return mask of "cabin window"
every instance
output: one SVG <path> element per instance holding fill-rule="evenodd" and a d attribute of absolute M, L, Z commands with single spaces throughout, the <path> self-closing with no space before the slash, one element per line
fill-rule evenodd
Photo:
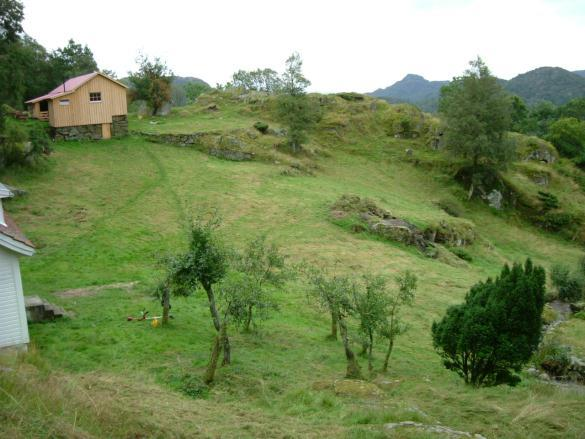
<path fill-rule="evenodd" d="M 65 106 L 70 104 L 70 100 L 68 99 L 62 99 L 60 100 L 59 101 L 59 105 Z"/>
<path fill-rule="evenodd" d="M 90 102 L 101 102 L 101 92 L 89 92 Z"/>

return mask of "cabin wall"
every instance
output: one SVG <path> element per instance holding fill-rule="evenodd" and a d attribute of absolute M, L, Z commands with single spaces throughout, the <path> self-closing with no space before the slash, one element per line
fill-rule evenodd
<path fill-rule="evenodd" d="M 29 337 L 25 307 L 20 272 L 19 260 L 15 253 L 0 247 L 0 348 L 5 347 L 23 345 L 29 343 Z"/>
<path fill-rule="evenodd" d="M 112 81 L 98 75 L 80 87 L 74 92 L 68 95 L 53 99 L 50 111 L 50 124 L 54 127 L 72 127 L 86 125 L 108 124 L 112 123 L 112 116 L 127 115 L 127 110 L 126 89 Z M 90 102 L 89 94 L 93 92 L 101 92 L 101 102 Z M 60 101 L 64 99 L 69 99 L 69 105 L 60 105 Z"/>

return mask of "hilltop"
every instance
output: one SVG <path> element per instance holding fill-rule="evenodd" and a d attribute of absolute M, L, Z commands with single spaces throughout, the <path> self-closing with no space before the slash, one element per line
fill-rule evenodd
<path fill-rule="evenodd" d="M 1 433 L 7 437 L 61 436 L 70 437 L 433 437 L 410 427 L 389 431 L 388 422 L 412 421 L 497 438 L 577 438 L 582 436 L 584 392 L 544 382 L 523 372 L 520 386 L 472 389 L 443 367 L 431 344 L 430 327 L 449 305 L 460 303 L 472 284 L 498 273 L 503 264 L 531 258 L 548 269 L 556 262 L 576 264 L 583 253 L 582 243 L 535 227 L 523 214 L 543 189 L 555 195 L 564 209 L 577 216 L 585 216 L 585 194 L 579 172 L 570 162 L 559 160 L 553 146 L 541 140 L 518 135 L 519 155 L 504 177 L 520 208 L 491 209 L 483 200 L 467 201 L 467 193 L 453 178 L 458 163 L 436 143 L 438 120 L 407 104 L 392 105 L 370 97 L 352 94 L 308 96 L 321 107 L 322 116 L 302 153 L 293 156 L 283 146 L 283 130 L 275 115 L 274 98 L 268 94 L 211 91 L 200 96 L 195 104 L 173 109 L 168 117 L 131 116 L 129 138 L 95 142 L 55 142 L 55 152 L 42 172 L 16 171 L 1 176 L 3 182 L 27 190 L 27 196 L 7 202 L 6 208 L 38 247 L 38 254 L 21 262 L 26 294 L 38 294 L 74 313 L 72 319 L 31 326 L 32 352 L 7 366 L 15 372 L 0 374 L 1 383 L 9 396 L 0 393 Z M 159 258 L 186 247 L 186 223 L 191 216 L 217 209 L 222 218 L 221 239 L 239 248 L 263 232 L 296 263 L 303 261 L 355 275 L 371 272 L 391 276 L 410 268 L 420 279 L 414 306 L 405 310 L 404 319 L 411 328 L 397 342 L 388 373 L 360 386 L 344 386 L 343 346 L 328 339 L 328 316 L 308 303 L 303 279 L 293 279 L 276 292 L 279 310 L 252 333 L 232 331 L 233 365 L 219 369 L 216 386 L 206 388 L 199 379 L 208 361 L 213 330 L 205 297 L 172 298 L 172 325 L 163 329 L 126 319 L 145 309 L 158 314 L 161 305 L 151 297 L 160 277 Z M 345 193 L 371 200 L 378 207 L 422 230 L 473 231 L 463 247 L 438 242 L 435 259 L 412 246 L 379 238 L 332 214 L 332 207 Z M 576 355 L 585 356 L 585 321 L 573 319 L 559 327 L 558 339 L 571 344 Z M 264 134 L 253 126 L 259 121 L 269 125 Z"/>
<path fill-rule="evenodd" d="M 519 75 L 507 81 L 500 78 L 501 83 L 506 90 L 523 98 L 527 104 L 531 105 L 544 100 L 549 101 L 557 105 L 563 105 L 572 99 L 585 96 L 585 71 L 577 71 L 573 72 L 557 67 L 541 67 Z M 450 81 L 429 81 L 419 75 L 409 74 L 404 78 L 388 87 L 374 91 L 371 95 L 396 103 L 401 102 L 411 103 L 418 106 L 423 110 L 433 112 L 437 110 L 440 88 Z"/>

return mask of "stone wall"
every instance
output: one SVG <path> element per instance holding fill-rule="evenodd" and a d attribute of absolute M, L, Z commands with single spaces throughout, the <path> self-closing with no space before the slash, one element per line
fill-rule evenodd
<path fill-rule="evenodd" d="M 73 126 L 67 127 L 63 127 L 55 128 L 54 134 L 55 140 L 98 140 L 102 139 L 102 124 L 93 124 L 91 125 Z"/>
<path fill-rule="evenodd" d="M 112 137 L 123 137 L 128 135 L 128 120 L 127 115 L 121 115 L 117 116 L 112 116 Z"/>

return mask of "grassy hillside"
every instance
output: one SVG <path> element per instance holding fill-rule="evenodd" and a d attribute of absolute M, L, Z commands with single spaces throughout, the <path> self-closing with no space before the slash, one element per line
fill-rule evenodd
<path fill-rule="evenodd" d="M 453 162 L 443 152 L 431 150 L 425 143 L 434 123 L 408 106 L 393 106 L 371 99 L 350 102 L 335 96 L 312 96 L 321 101 L 323 116 L 304 155 L 291 157 L 279 147 L 279 135 L 250 137 L 253 123 L 260 119 L 274 126 L 271 100 L 213 93 L 165 118 L 132 119 L 131 130 L 156 133 L 215 131 L 236 137 L 257 154 L 257 160 L 236 163 L 208 156 L 203 148 L 166 145 L 146 141 L 139 136 L 100 142 L 60 143 L 43 172 L 15 172 L 2 176 L 2 181 L 28 190 L 28 196 L 8 202 L 6 208 L 39 248 L 36 256 L 21 261 L 26 294 L 38 294 L 74 312 L 74 318 L 31 326 L 32 352 L 15 360 L 2 360 L 3 367 L 13 368 L 0 374 L 0 432 L 3 437 L 63 436 L 68 437 L 436 437 L 410 428 L 385 432 L 383 423 L 409 420 L 452 427 L 492 438 L 543 437 L 582 438 L 584 392 L 543 383 L 526 375 L 519 387 L 467 388 L 457 376 L 443 368 L 431 345 L 430 326 L 449 305 L 460 302 L 472 283 L 498 272 L 503 263 L 531 258 L 548 268 L 555 262 L 575 263 L 582 254 L 581 246 L 530 226 L 511 212 L 494 213 L 481 202 L 463 203 L 465 193 L 452 181 Z M 292 281 L 277 294 L 281 311 L 251 334 L 232 331 L 233 365 L 219 370 L 217 384 L 208 389 L 199 380 L 209 355 L 213 330 L 204 296 L 172 300 L 174 320 L 167 328 L 152 328 L 144 322 L 127 322 L 126 317 L 146 309 L 158 314 L 160 307 L 151 295 L 159 276 L 156 262 L 162 255 L 185 248 L 185 224 L 188 218 L 216 207 L 223 219 L 222 237 L 237 247 L 264 232 L 295 261 L 305 260 L 349 273 L 375 272 L 391 275 L 407 268 L 418 274 L 420 287 L 414 307 L 405 311 L 411 330 L 398 340 L 387 376 L 376 377 L 387 382 L 370 392 L 332 390 L 333 381 L 343 378 L 345 364 L 341 342 L 327 341 L 328 317 L 308 305 L 302 280 Z M 421 226 L 452 218 L 438 206 L 447 199 L 462 206 L 463 218 L 474 225 L 479 237 L 468 250 L 474 261 L 464 262 L 445 249 L 444 258 L 428 259 L 415 249 L 347 231 L 330 219 L 329 206 L 345 193 L 369 197 L 397 216 Z M 584 196 L 563 165 L 548 168 L 560 195 L 577 204 Z M 560 334 L 583 350 L 584 321 L 573 320 Z M 519 166 L 509 172 L 528 191 L 536 188 Z M 403 117 L 409 117 L 413 132 L 401 133 Z M 382 352 L 376 353 L 376 367 L 381 367 Z M 301 163 L 297 173 L 284 172 Z"/>

